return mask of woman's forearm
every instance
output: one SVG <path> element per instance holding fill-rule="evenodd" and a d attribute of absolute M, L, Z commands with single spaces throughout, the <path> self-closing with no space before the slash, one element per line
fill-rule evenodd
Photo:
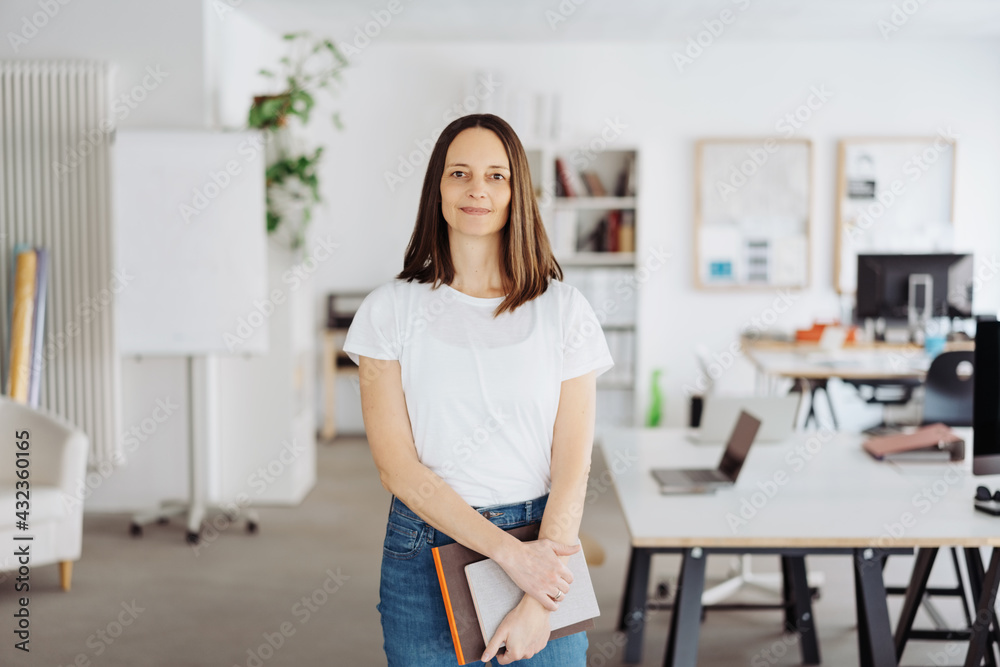
<path fill-rule="evenodd" d="M 383 486 L 430 525 L 467 547 L 499 562 L 506 561 L 509 553 L 519 542 L 485 518 L 471 506 L 439 476 L 418 461 L 405 461 L 392 466 L 390 470 L 380 472 Z"/>

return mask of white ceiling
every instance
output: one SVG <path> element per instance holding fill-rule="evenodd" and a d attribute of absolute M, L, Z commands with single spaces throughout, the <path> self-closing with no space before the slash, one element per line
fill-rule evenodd
<path fill-rule="evenodd" d="M 525 41 L 529 42 L 576 41 L 684 41 L 705 29 L 703 22 L 718 18 L 723 9 L 732 11 L 735 21 L 725 28 L 726 40 L 814 40 L 869 39 L 877 41 L 939 39 L 1000 39 L 1000 0 L 492 0 L 394 0 L 394 7 L 402 8 L 378 34 L 379 41 Z M 355 29 L 373 21 L 373 12 L 387 18 L 390 0 L 245 0 L 239 7 L 279 32 L 307 29 L 314 34 L 326 34 L 339 41 L 354 35 Z M 895 6 L 899 30 L 888 32 L 884 28 L 892 25 Z"/>

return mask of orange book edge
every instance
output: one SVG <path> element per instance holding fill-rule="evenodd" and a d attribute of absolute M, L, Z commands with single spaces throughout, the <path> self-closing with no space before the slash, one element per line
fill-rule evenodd
<path fill-rule="evenodd" d="M 456 623 L 445 577 L 439 554 L 438 547 L 433 547 L 432 551 L 435 567 L 439 581 L 450 630 L 455 648 L 457 660 L 459 665 L 466 664 L 462 650 Z"/>

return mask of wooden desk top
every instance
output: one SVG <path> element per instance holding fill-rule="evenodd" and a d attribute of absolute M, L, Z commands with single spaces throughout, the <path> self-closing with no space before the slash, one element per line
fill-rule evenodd
<path fill-rule="evenodd" d="M 835 350 L 826 350 L 815 344 L 754 344 L 744 344 L 744 354 L 761 373 L 778 377 L 816 379 L 845 378 L 880 380 L 899 380 L 908 379 L 923 380 L 931 360 L 922 348 L 916 346 L 878 345 L 854 345 Z"/>
<path fill-rule="evenodd" d="M 624 514 L 634 547 L 849 547 L 1000 546 L 1000 518 L 974 510 L 973 501 L 976 485 L 984 484 L 993 490 L 1000 485 L 1000 475 L 980 477 L 971 475 L 971 429 L 955 429 L 966 438 L 968 456 L 964 462 L 895 464 L 875 461 L 860 448 L 861 435 L 822 431 L 796 434 L 783 443 L 754 443 L 736 485 L 709 495 L 662 495 L 649 470 L 656 467 L 716 467 L 723 446 L 690 443 L 685 429 L 616 429 L 605 432 L 599 444 L 613 478 L 613 485 Z"/>

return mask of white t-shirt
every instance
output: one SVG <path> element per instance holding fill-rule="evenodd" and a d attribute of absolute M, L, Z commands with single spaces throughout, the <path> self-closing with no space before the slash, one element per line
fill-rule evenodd
<path fill-rule="evenodd" d="M 550 492 L 551 446 L 562 381 L 596 370 L 598 375 L 614 366 L 603 332 L 591 306 L 576 288 L 553 279 L 544 294 L 494 319 L 493 312 L 504 298 L 474 298 L 445 285 L 432 289 L 430 284 L 394 280 L 373 290 L 358 309 L 343 347 L 353 361 L 360 363 L 359 356 L 400 361 L 402 385 L 418 459 L 451 486 L 468 504 L 479 507 L 525 501 Z"/>

